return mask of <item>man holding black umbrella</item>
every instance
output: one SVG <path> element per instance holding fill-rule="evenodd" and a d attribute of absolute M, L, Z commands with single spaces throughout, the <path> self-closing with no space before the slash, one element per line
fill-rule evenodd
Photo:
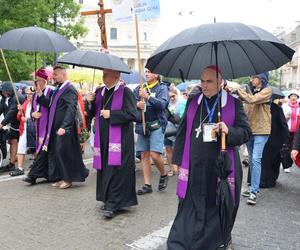
<path fill-rule="evenodd" d="M 222 80 L 221 73 L 216 66 L 212 65 L 204 69 L 201 75 L 201 83 L 202 93 L 195 96 L 188 100 L 187 107 L 178 131 L 175 143 L 173 163 L 180 166 L 179 172 L 177 192 L 179 199 L 178 211 L 168 238 L 168 249 L 204 249 L 209 250 L 224 249 L 230 244 L 231 238 L 231 233 L 239 204 L 239 200 L 242 181 L 242 170 L 237 146 L 248 141 L 250 134 L 250 130 L 244 110 L 241 102 L 222 90 L 220 92 L 220 85 Z M 216 194 L 219 179 L 215 169 L 216 161 L 220 153 L 219 138 L 215 137 L 215 132 L 221 128 L 226 135 L 229 155 L 231 172 L 228 178 L 230 189 L 229 197 L 233 204 L 229 216 L 227 226 L 226 234 L 222 231 L 221 217 L 219 214 L 220 203 L 216 202 L 217 199 Z M 223 122 L 219 122 L 218 113 L 221 112 Z M 215 78 L 218 71 L 218 82 Z"/>

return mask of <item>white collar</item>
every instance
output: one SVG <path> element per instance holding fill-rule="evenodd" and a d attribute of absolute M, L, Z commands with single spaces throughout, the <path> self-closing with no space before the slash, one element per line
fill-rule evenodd
<path fill-rule="evenodd" d="M 59 90 L 60 89 L 61 89 L 68 83 L 70 82 L 67 80 L 60 86 Z"/>
<path fill-rule="evenodd" d="M 101 94 L 103 97 L 105 90 L 105 89 L 109 90 L 114 87 L 115 87 L 114 92 L 119 88 L 121 84 L 124 84 L 122 83 L 124 82 L 121 81 L 117 82 L 117 84 L 109 88 L 105 87 L 107 86 L 103 87 Z"/>
<path fill-rule="evenodd" d="M 222 93 L 221 106 L 222 108 L 226 105 L 227 101 L 227 97 L 228 93 L 224 90 L 222 88 Z M 198 99 L 198 105 L 200 104 L 203 97 L 203 93 L 201 93 Z"/>

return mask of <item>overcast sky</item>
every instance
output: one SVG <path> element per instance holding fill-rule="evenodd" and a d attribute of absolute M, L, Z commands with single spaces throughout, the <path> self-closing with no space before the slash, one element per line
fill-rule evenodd
<path fill-rule="evenodd" d="M 161 14 L 158 27 L 160 36 L 159 41 L 161 43 L 171 36 L 186 28 L 212 22 L 215 15 L 217 22 L 241 22 L 246 24 L 258 26 L 271 32 L 280 26 L 287 28 L 291 28 L 295 27 L 295 22 L 300 20 L 300 0 L 160 0 Z"/>

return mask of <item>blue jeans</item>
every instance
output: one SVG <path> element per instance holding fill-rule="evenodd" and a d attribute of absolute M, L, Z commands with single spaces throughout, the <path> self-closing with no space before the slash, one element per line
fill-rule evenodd
<path fill-rule="evenodd" d="M 261 173 L 261 163 L 264 147 L 269 137 L 268 135 L 252 135 L 249 140 L 247 144 L 247 147 L 249 156 L 249 160 L 251 177 L 251 185 L 250 192 L 254 193 L 256 194 L 259 190 L 260 181 Z"/>

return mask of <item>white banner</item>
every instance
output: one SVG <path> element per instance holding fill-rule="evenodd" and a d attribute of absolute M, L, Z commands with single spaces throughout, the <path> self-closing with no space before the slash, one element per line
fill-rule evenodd
<path fill-rule="evenodd" d="M 153 19 L 160 17 L 160 7 L 159 0 L 112 0 L 112 9 L 113 17 L 115 21 L 132 21 L 133 19 L 133 14 L 136 13 L 138 17 L 139 20 L 142 21 Z"/>

